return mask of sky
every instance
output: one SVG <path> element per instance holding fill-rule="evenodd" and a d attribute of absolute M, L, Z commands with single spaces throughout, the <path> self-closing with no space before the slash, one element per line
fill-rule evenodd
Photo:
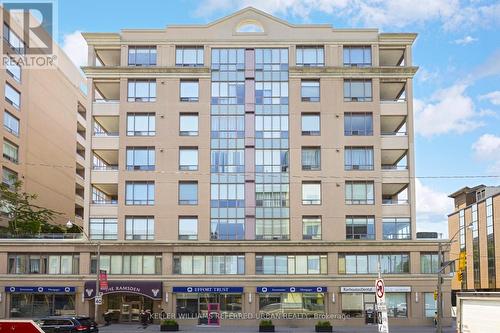
<path fill-rule="evenodd" d="M 415 146 L 416 150 L 417 231 L 437 231 L 447 236 L 447 215 L 453 211 L 453 201 L 447 196 L 463 186 L 488 185 L 500 185 L 500 1 L 464 0 L 240 0 L 144 0 L 140 1 L 94 0 L 77 1 L 71 0 L 58 0 L 58 39 L 63 48 L 77 65 L 84 65 L 87 55 L 84 41 L 79 32 L 117 32 L 125 28 L 161 28 L 173 24 L 204 24 L 230 14 L 247 6 L 253 6 L 292 23 L 327 23 L 336 28 L 348 28 L 359 27 L 378 28 L 384 32 L 417 32 L 418 36 L 413 49 L 413 65 L 420 67 L 414 81 L 414 114 L 416 130 Z"/>

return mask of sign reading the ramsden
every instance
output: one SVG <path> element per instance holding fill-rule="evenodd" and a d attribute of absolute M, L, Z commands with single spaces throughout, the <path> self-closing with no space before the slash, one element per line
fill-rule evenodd
<path fill-rule="evenodd" d="M 152 299 L 156 299 L 160 300 L 162 297 L 162 281 L 111 281 L 107 280 L 108 284 L 107 289 L 101 291 L 103 294 L 118 293 L 131 293 L 143 295 L 148 297 Z M 85 285 L 84 298 L 95 298 L 95 281 L 86 281 Z"/>

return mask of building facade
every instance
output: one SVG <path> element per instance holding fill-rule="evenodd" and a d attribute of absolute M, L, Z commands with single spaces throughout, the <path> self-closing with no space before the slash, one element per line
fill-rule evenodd
<path fill-rule="evenodd" d="M 97 270 L 96 242 L 100 242 L 100 269 L 106 270 L 110 285 L 103 292 L 99 313 L 110 312 L 116 322 L 137 321 L 140 308 L 180 316 L 183 323 L 197 323 L 195 317 L 215 312 L 223 313 L 222 325 L 233 322 L 231 318 L 243 318 L 245 324 L 256 324 L 257 314 L 272 316 L 277 324 L 286 324 L 284 316 L 293 314 L 309 318 L 293 324 L 329 319 L 345 325 L 363 325 L 375 307 L 374 285 L 379 264 L 386 283 L 390 322 L 394 325 L 432 324 L 436 306 L 433 296 L 437 281 L 437 242 L 416 239 L 412 91 L 412 79 L 418 68 L 412 66 L 412 44 L 417 35 L 380 33 L 374 29 L 333 29 L 328 25 L 293 25 L 250 7 L 207 25 L 173 26 L 157 30 L 123 30 L 119 33 L 84 33 L 89 47 L 89 66 L 85 68 L 89 91 L 85 160 L 84 227 L 92 242 L 78 240 L 30 242 L 13 241 L 0 252 L 4 287 L 4 317 L 23 316 L 37 308 L 19 302 L 20 294 L 53 295 L 53 313 L 94 313 L 95 277 Z M 47 263 L 43 276 L 30 269 L 32 259 Z M 445 277 L 445 309 L 449 307 L 449 279 Z"/>

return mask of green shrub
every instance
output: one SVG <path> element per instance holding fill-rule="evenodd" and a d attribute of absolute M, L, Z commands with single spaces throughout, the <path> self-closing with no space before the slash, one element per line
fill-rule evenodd
<path fill-rule="evenodd" d="M 332 327 L 331 323 L 328 321 L 320 321 L 315 325 L 318 327 Z"/>
<path fill-rule="evenodd" d="M 173 326 L 177 325 L 177 322 L 175 320 L 171 319 L 167 320 L 163 320 L 161 323 L 161 325 L 168 326 Z"/>
<path fill-rule="evenodd" d="M 271 320 L 261 320 L 259 326 L 266 327 L 273 326 L 273 324 Z"/>

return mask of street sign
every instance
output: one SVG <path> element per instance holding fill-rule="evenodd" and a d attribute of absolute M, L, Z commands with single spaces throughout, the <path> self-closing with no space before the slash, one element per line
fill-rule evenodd
<path fill-rule="evenodd" d="M 102 290 L 106 290 L 108 289 L 108 285 L 107 272 L 106 270 L 100 270 L 99 277 L 99 288 L 102 292 Z"/>
<path fill-rule="evenodd" d="M 389 333 L 388 322 L 387 307 L 385 299 L 385 285 L 383 279 L 377 279 L 375 282 L 375 290 L 377 305 L 377 309 L 378 333 Z"/>
<path fill-rule="evenodd" d="M 95 299 L 95 305 L 102 305 L 103 302 L 102 297 L 103 296 L 96 296 Z"/>

